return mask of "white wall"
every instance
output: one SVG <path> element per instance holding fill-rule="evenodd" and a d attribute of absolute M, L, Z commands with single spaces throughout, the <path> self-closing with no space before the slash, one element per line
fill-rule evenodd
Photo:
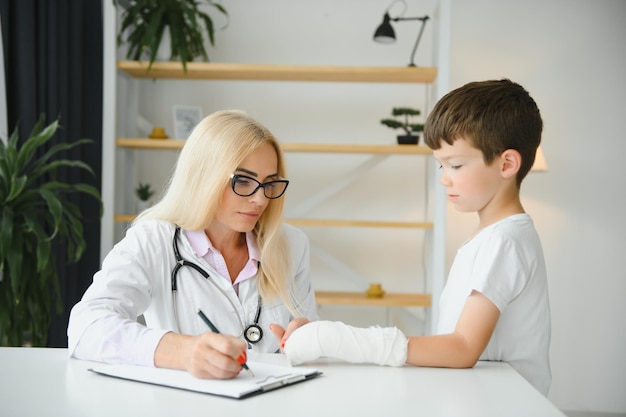
<path fill-rule="evenodd" d="M 452 14 L 451 77 L 450 87 L 454 88 L 473 80 L 508 77 L 524 85 L 538 102 L 545 124 L 542 146 L 549 166 L 549 172 L 530 174 L 522 188 L 525 207 L 533 217 L 543 242 L 548 271 L 553 319 L 552 360 L 553 382 L 549 396 L 561 409 L 626 413 L 626 324 L 626 304 L 623 299 L 626 289 L 623 255 L 626 228 L 623 160 L 626 150 L 622 122 L 625 114 L 626 81 L 624 76 L 626 65 L 626 2 L 619 0 L 588 1 L 582 0 L 528 0 L 523 2 L 510 0 L 453 0 Z M 448 263 L 474 222 L 474 217 L 459 214 L 448 209 Z"/>
<path fill-rule="evenodd" d="M 526 209 L 534 218 L 543 241 L 549 274 L 553 319 L 552 363 L 554 380 L 549 397 L 562 409 L 626 412 L 626 359 L 625 303 L 626 281 L 617 255 L 624 246 L 624 179 L 621 161 L 626 149 L 618 123 L 624 112 L 626 52 L 622 42 L 626 37 L 626 2 L 619 0 L 526 0 L 452 0 L 451 89 L 473 80 L 508 77 L 523 84 L 539 103 L 545 121 L 544 150 L 551 171 L 529 176 L 522 188 Z M 432 103 L 422 102 L 426 87 L 402 85 L 358 85 L 234 82 L 184 82 L 140 81 L 139 111 L 146 117 L 165 126 L 171 133 L 172 104 L 202 105 L 205 114 L 221 108 L 243 108 L 269 126 L 282 141 L 392 143 L 395 133 L 377 123 L 394 106 L 406 104 L 428 109 Z M 216 33 L 217 46 L 208 50 L 212 60 L 223 62 L 338 65 L 407 65 L 419 24 L 407 22 L 395 24 L 399 42 L 394 45 L 378 45 L 370 40 L 389 1 L 375 0 L 316 1 L 268 0 L 261 2 L 222 0 L 231 17 L 229 27 Z M 391 267 L 381 268 L 372 253 L 362 251 L 360 242 L 373 239 L 351 229 L 352 236 L 337 235 L 340 250 L 359 244 L 350 262 L 368 280 L 383 280 L 391 290 L 418 291 L 423 283 L 395 269 L 402 259 L 404 269 L 420 268 L 419 238 L 395 233 L 375 238 L 399 250 Z M 423 171 L 414 162 L 401 160 L 384 166 L 385 181 L 368 177 L 376 184 L 359 203 L 359 213 L 365 217 L 381 211 L 381 192 L 391 200 L 393 175 L 408 172 L 411 178 L 420 178 Z M 476 218 L 448 210 L 447 265 Z M 417 57 L 418 65 L 431 65 L 432 26 L 428 25 Z M 433 13 L 435 1 L 409 1 L 407 17 Z M 420 203 L 401 197 L 395 213 L 409 217 L 419 214 Z M 344 310 L 349 322 L 379 321 L 360 310 Z M 161 181 L 168 173 L 163 167 L 160 171 L 138 171 L 139 180 Z M 330 180 L 324 170 L 346 162 L 327 160 L 309 176 Z M 172 157 L 147 153 L 151 167 L 169 165 Z M 294 202 L 309 185 L 306 174 L 299 186 L 290 190 Z M 299 176 L 300 161 L 296 159 L 289 166 L 293 178 Z M 362 283 L 346 284 L 359 288 Z"/>
<path fill-rule="evenodd" d="M 379 124 L 382 118 L 390 117 L 393 106 L 412 106 L 427 112 L 431 86 L 416 84 L 310 83 L 290 82 L 145 80 L 128 82 L 122 78 L 122 92 L 118 100 L 119 135 L 136 135 L 123 123 L 123 115 L 136 105 L 140 114 L 154 124 L 164 126 L 171 136 L 173 131 L 172 106 L 176 104 L 201 106 L 205 115 L 221 109 L 235 108 L 244 110 L 269 127 L 281 142 L 381 144 L 394 144 L 399 133 Z M 398 43 L 391 45 L 378 44 L 371 40 L 388 4 L 382 1 L 347 1 L 338 3 L 330 0 L 314 2 L 275 0 L 269 3 L 259 2 L 223 1 L 231 19 L 226 30 L 216 30 L 216 47 L 208 50 L 211 61 L 237 63 L 390 66 L 408 66 L 412 48 L 420 28 L 420 22 L 406 22 L 396 25 Z M 339 228 L 305 227 L 313 246 L 314 284 L 317 290 L 362 291 L 371 283 L 381 282 L 385 290 L 391 292 L 430 292 L 429 284 L 424 279 L 425 243 L 430 233 L 423 230 Z M 421 156 L 391 156 L 341 194 L 341 198 L 317 207 L 311 216 L 320 218 L 403 221 L 423 221 L 432 213 L 433 197 L 424 193 L 428 179 L 423 174 L 435 171 L 432 159 Z M 286 197 L 286 215 L 291 216 L 308 197 L 347 175 L 370 156 L 287 154 L 288 174 L 292 182 Z M 411 333 L 423 333 L 427 318 L 424 310 L 399 311 L 391 318 L 384 309 L 366 309 L 323 306 L 322 312 L 325 318 L 341 318 L 358 325 L 395 323 Z M 157 151 L 145 151 L 136 155 L 138 181 L 164 184 L 176 155 Z M 426 27 L 416 58 L 418 66 L 432 66 L 432 20 Z M 319 253 L 320 248 L 333 254 L 353 272 L 336 272 Z M 432 13 L 434 1 L 427 7 L 410 7 L 406 16 L 419 16 Z M 140 96 L 137 105 L 124 94 L 136 87 Z M 212 13 L 219 28 L 224 21 L 220 15 Z"/>

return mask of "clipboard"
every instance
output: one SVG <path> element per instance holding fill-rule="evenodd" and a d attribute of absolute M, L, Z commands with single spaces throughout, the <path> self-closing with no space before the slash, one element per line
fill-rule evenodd
<path fill-rule="evenodd" d="M 318 369 L 307 367 L 295 367 L 248 361 L 248 365 L 254 372 L 254 377 L 245 372 L 241 372 L 236 378 L 225 380 L 214 380 L 197 378 L 185 371 L 129 365 L 99 364 L 87 369 L 97 374 L 128 380 L 147 383 L 196 392 L 237 399 L 243 399 L 309 380 L 322 374 Z"/>

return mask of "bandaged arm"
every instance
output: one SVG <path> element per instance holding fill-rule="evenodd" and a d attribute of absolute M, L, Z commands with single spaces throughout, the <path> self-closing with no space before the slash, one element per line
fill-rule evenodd
<path fill-rule="evenodd" d="M 379 327 L 359 328 L 335 321 L 315 321 L 300 327 L 291 334 L 285 343 L 284 352 L 291 364 L 296 365 L 322 357 L 326 357 L 338 359 L 353 363 L 371 363 L 390 366 L 404 366 L 407 356 L 408 339 L 400 330 L 394 327 L 383 328 Z"/>

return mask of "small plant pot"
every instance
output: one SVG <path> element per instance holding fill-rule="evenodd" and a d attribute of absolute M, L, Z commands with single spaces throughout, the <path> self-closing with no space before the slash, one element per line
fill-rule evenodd
<path fill-rule="evenodd" d="M 409 144 L 414 145 L 418 144 L 419 140 L 419 136 L 411 135 L 399 135 L 398 134 L 397 139 L 398 144 Z"/>
<path fill-rule="evenodd" d="M 151 206 L 151 202 L 148 200 L 137 200 L 137 213 L 140 213 L 145 210 Z"/>

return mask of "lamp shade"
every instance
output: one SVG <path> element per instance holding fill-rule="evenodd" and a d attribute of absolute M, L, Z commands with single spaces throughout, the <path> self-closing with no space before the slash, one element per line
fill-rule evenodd
<path fill-rule="evenodd" d="M 531 171 L 534 172 L 544 172 L 548 170 L 548 166 L 543 152 L 541 147 L 540 145 L 537 149 L 533 166 L 531 167 Z"/>
<path fill-rule="evenodd" d="M 391 18 L 387 12 L 385 12 L 382 23 L 377 28 L 374 35 L 374 41 L 381 43 L 389 44 L 395 42 L 396 38 L 395 33 L 390 21 L 398 22 L 399 21 L 413 21 L 418 20 L 422 22 L 420 30 L 412 51 L 409 67 L 415 67 L 415 54 L 421 38 L 426 21 L 430 18 L 427 15 L 422 17 L 399 17 Z"/>
<path fill-rule="evenodd" d="M 385 13 L 384 18 L 383 16 L 383 21 L 376 30 L 374 36 L 374 41 L 381 43 L 393 43 L 396 39 L 395 32 L 393 28 L 390 23 L 390 17 L 388 13 Z"/>

